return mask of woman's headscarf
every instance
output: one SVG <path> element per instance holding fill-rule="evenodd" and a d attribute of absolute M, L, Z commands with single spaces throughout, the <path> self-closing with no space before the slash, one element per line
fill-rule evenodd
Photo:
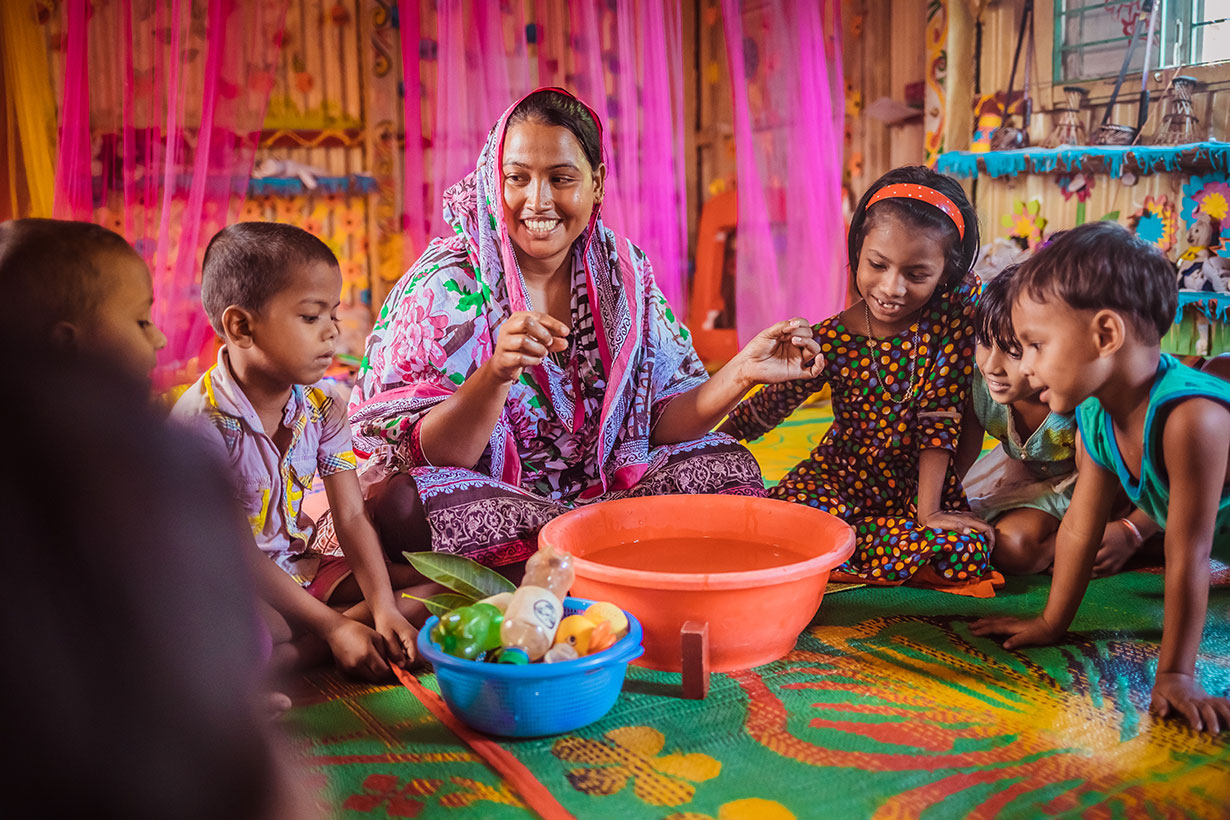
<path fill-rule="evenodd" d="M 500 326 L 512 313 L 529 309 L 515 251 L 505 223 L 502 187 L 502 154 L 508 122 L 520 101 L 509 107 L 490 132 L 474 171 L 444 193 L 444 216 L 457 235 L 433 240 L 423 255 L 390 292 L 373 329 L 349 407 L 357 451 L 374 456 L 391 448 L 405 455 L 412 427 L 425 412 L 448 396 L 491 355 Z M 603 398 L 595 453 L 602 481 L 592 494 L 634 486 L 648 463 L 651 414 L 670 399 L 706 378 L 684 328 L 660 320 L 672 316 L 653 279 L 650 264 L 640 249 L 603 226 L 596 203 L 587 227 L 573 247 L 581 256 L 596 332 L 596 346 L 607 387 Z M 521 479 L 517 440 L 524 437 L 526 403 L 537 393 L 533 387 L 515 383 L 490 439 L 489 473 L 514 485 Z M 526 372 L 552 401 L 564 391 L 575 389 L 540 365 Z M 555 403 L 560 419 L 576 433 L 585 424 L 581 401 Z M 573 406 L 570 419 L 564 412 L 566 403 Z M 602 125 L 590 110 L 600 133 Z"/>

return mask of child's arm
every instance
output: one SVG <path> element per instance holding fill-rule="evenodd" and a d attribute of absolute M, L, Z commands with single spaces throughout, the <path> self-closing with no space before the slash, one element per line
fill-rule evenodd
<path fill-rule="evenodd" d="M 1161 531 L 1160 527 L 1141 510 L 1133 508 L 1128 515 L 1111 521 L 1107 524 L 1093 569 L 1094 577 L 1100 577 L 1117 573 L 1130 558 L 1142 547 L 1145 542 Z"/>
<path fill-rule="evenodd" d="M 339 666 L 349 673 L 362 675 L 373 680 L 378 680 L 388 675 L 388 667 L 383 658 L 383 640 L 379 634 L 364 624 L 345 617 L 311 595 L 263 553 L 253 540 L 247 553 L 250 557 L 252 570 L 260 596 L 290 624 L 318 636 L 325 641 Z"/>
<path fill-rule="evenodd" d="M 942 495 L 949 464 L 952 453 L 943 448 L 932 447 L 921 450 L 919 456 L 919 475 L 917 505 L 917 522 L 924 527 L 968 533 L 981 532 L 987 537 L 989 547 L 994 548 L 995 530 L 990 524 L 969 513 L 953 511 L 941 511 Z"/>
<path fill-rule="evenodd" d="M 974 408 L 972 394 L 967 400 L 961 419 L 961 428 L 955 455 L 955 469 L 958 476 L 963 479 L 980 455 L 985 435 L 985 429 Z"/>
<path fill-rule="evenodd" d="M 931 344 L 935 356 L 917 402 L 917 438 L 919 450 L 916 519 L 920 526 L 971 534 L 976 531 L 984 533 L 990 547 L 994 547 L 994 528 L 969 513 L 941 511 L 943 492 L 950 461 L 957 452 L 963 418 L 970 408 L 968 398 L 975 368 L 972 323 L 975 300 L 975 284 L 965 282 L 954 288 L 948 299 L 943 327 Z"/>
<path fill-rule="evenodd" d="M 979 619 L 970 628 L 975 635 L 1007 635 L 1004 645 L 1007 649 L 1055 642 L 1070 625 L 1082 599 L 1091 575 L 1092 567 L 1118 487 L 1117 477 L 1096 463 L 1086 453 L 1078 435 L 1076 456 L 1078 475 L 1072 501 L 1060 525 L 1056 538 L 1053 578 L 1047 602 L 1041 615 L 1031 619 L 1006 617 Z"/>
<path fill-rule="evenodd" d="M 376 631 L 383 637 L 391 660 L 400 666 L 414 659 L 417 631 L 398 610 L 379 540 L 367 512 L 355 470 L 342 470 L 325 476 L 323 480 L 339 544 L 370 607 Z"/>
<path fill-rule="evenodd" d="M 1220 500 L 1227 478 L 1227 463 L 1230 458 L 1230 411 L 1209 399 L 1192 398 L 1176 406 L 1166 420 L 1163 436 L 1164 460 L 1170 487 L 1165 538 L 1165 590 L 1163 632 L 1151 707 L 1161 717 L 1173 711 L 1180 713 L 1195 729 L 1215 733 L 1230 726 L 1230 700 L 1208 696 L 1195 677 L 1195 662 L 1206 617 L 1209 585 L 1209 560 Z"/>

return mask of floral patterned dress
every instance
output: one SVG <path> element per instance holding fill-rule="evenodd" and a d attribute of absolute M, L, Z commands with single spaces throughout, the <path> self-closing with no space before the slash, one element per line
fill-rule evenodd
<path fill-rule="evenodd" d="M 763 481 L 755 458 L 729 436 L 714 433 L 692 442 L 654 447 L 649 443 L 654 423 L 670 401 L 708 378 L 685 327 L 677 320 L 654 281 L 651 265 L 640 249 L 603 227 L 597 209 L 573 249 L 570 348 L 525 371 L 512 388 L 484 453 L 473 470 L 430 465 L 418 440 L 419 421 L 491 357 L 501 324 L 515 311 L 532 310 L 504 221 L 497 159 L 511 107 L 492 131 L 474 172 L 445 193 L 445 217 L 457 230 L 454 237 L 436 239 L 390 292 L 369 338 L 349 410 L 357 453 L 370 456 L 363 480 L 369 485 L 399 471 L 412 477 L 427 514 L 433 550 L 463 554 L 493 566 L 525 559 L 534 549 L 538 530 L 548 521 L 577 504 L 627 496 L 672 493 L 727 493 L 764 495 Z"/>
<path fill-rule="evenodd" d="M 856 530 L 856 551 L 839 571 L 867 582 L 893 585 L 913 578 L 943 585 L 965 585 L 988 572 L 989 549 L 984 537 L 921 527 L 916 520 L 919 451 L 930 447 L 954 451 L 959 434 L 961 413 L 974 371 L 972 313 L 979 282 L 972 275 L 954 287 L 935 294 L 911 329 L 898 336 L 877 340 L 843 324 L 837 315 L 813 327 L 825 361 L 824 373 L 815 379 L 768 386 L 741 403 L 732 413 L 727 428 L 744 441 L 757 438 L 780 423 L 807 398 L 827 383 L 831 388 L 835 421 L 817 447 L 769 492 L 770 496 L 823 509 L 846 520 Z M 952 512 L 969 510 L 959 480 L 951 467 L 945 478 L 941 507 Z"/>

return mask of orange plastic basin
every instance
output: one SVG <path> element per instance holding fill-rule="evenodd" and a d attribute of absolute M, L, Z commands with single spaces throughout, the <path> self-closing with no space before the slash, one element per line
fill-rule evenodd
<path fill-rule="evenodd" d="M 718 672 L 747 668 L 774 661 L 790 651 L 820 605 L 830 571 L 853 554 L 854 531 L 839 518 L 809 507 L 771 499 L 721 495 L 667 495 L 608 501 L 573 510 L 545 525 L 538 540 L 574 555 L 575 578 L 571 595 L 611 602 L 633 613 L 643 624 L 645 653 L 637 664 L 664 671 L 681 671 L 680 629 L 688 620 L 708 622 L 710 669 Z"/>

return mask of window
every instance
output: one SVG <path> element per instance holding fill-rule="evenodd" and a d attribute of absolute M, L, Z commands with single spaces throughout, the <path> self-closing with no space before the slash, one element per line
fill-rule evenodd
<path fill-rule="evenodd" d="M 1055 0 L 1055 56 L 1054 75 L 1058 83 L 1113 77 L 1118 73 L 1143 0 Z M 1150 67 L 1190 66 L 1230 60 L 1230 0 L 1157 0 L 1158 9 Z M 1140 72 L 1144 59 L 1144 29 L 1142 24 L 1141 40 L 1137 43 L 1128 72 Z"/>

